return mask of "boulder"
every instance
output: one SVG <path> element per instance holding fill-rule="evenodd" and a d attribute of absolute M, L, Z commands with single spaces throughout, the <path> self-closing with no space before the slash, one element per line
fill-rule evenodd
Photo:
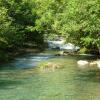
<path fill-rule="evenodd" d="M 79 60 L 78 62 L 77 60 L 78 67 L 82 69 L 85 68 L 89 67 L 89 62 L 85 60 Z"/>

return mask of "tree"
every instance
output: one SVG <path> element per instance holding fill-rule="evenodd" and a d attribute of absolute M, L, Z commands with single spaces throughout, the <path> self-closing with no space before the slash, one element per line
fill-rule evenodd
<path fill-rule="evenodd" d="M 36 26 L 37 30 L 42 31 L 46 34 L 58 34 L 63 35 L 65 36 L 67 41 L 73 42 L 80 45 L 80 46 L 85 47 L 98 48 L 100 47 L 100 1 L 98 0 L 81 0 L 83 1 L 77 0 L 68 0 L 70 1 L 62 0 L 46 0 L 42 1 L 40 0 L 36 0 L 37 6 L 38 4 L 37 14 L 39 17 L 36 21 Z"/>
<path fill-rule="evenodd" d="M 1 3 L 0 7 L 1 7 L 5 10 L 3 11 L 1 16 L 4 16 L 4 19 L 2 19 L 3 23 L 2 21 L 1 27 L 3 27 L 1 32 L 3 33 L 3 37 L 7 40 L 4 41 L 6 41 L 8 45 L 5 47 L 9 48 L 7 47 L 13 48 L 17 48 L 23 46 L 24 43 L 29 41 L 34 43 L 36 44 L 40 44 L 43 43 L 43 34 L 40 34 L 40 33 L 36 31 L 35 26 L 35 22 L 37 18 L 37 16 L 35 8 L 36 6 L 34 0 L 28 0 L 30 1 L 26 0 L 1 0 Z M 7 23 L 4 23 L 5 22 Z"/>

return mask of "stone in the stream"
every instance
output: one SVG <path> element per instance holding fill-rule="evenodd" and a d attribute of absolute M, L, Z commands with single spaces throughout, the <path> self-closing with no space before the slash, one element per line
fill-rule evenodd
<path fill-rule="evenodd" d="M 91 66 L 93 66 L 97 65 L 97 61 L 92 61 L 88 64 Z"/>
<path fill-rule="evenodd" d="M 85 60 L 81 60 L 77 61 L 77 63 L 78 67 L 82 69 L 85 68 L 89 67 L 89 62 Z"/>
<path fill-rule="evenodd" d="M 56 55 L 55 53 L 55 56 L 65 56 L 69 54 L 63 51 L 59 51 Z"/>

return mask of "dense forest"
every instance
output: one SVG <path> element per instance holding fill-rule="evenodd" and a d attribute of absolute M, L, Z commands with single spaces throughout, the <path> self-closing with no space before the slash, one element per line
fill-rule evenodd
<path fill-rule="evenodd" d="M 1 59 L 5 60 L 2 58 L 6 57 L 7 52 L 10 51 L 16 50 L 23 47 L 26 43 L 31 43 L 36 45 L 41 48 L 44 43 L 44 40 L 45 36 L 53 36 L 53 34 L 56 34 L 65 37 L 67 42 L 68 41 L 77 44 L 84 48 L 90 48 L 94 50 L 94 49 L 98 52 L 100 52 L 100 0 L 0 0 L 0 59 Z"/>

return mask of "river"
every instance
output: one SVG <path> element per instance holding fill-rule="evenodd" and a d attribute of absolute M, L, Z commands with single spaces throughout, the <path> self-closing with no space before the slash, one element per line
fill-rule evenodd
<path fill-rule="evenodd" d="M 99 69 L 92 69 L 88 68 L 84 69 L 80 69 L 76 64 L 77 60 L 84 59 L 89 60 L 98 59 L 94 56 L 89 55 L 71 56 L 72 55 L 64 56 L 54 56 L 54 53 L 50 52 L 42 52 L 44 53 L 33 54 L 31 53 L 20 56 L 16 58 L 8 63 L 0 65 L 0 100 L 100 100 L 100 74 Z M 37 67 L 37 64 L 40 62 L 46 61 L 47 60 L 53 61 L 55 60 L 61 63 L 64 63 L 64 67 L 60 69 L 55 69 L 55 71 L 45 72 L 40 71 Z"/>

